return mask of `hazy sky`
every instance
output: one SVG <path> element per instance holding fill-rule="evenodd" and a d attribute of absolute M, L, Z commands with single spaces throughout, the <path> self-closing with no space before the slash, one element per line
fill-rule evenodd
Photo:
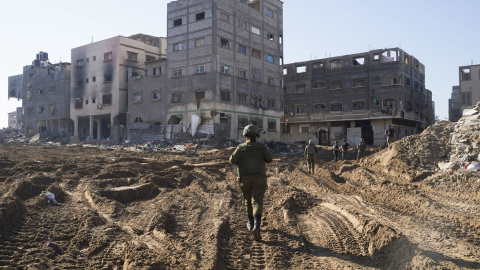
<path fill-rule="evenodd" d="M 480 0 L 404 0 L 400 1 L 380 0 L 284 0 L 284 63 L 289 63 L 364 52 L 374 49 L 389 47 L 400 47 L 425 65 L 426 79 L 426 89 L 433 91 L 433 98 L 436 104 L 436 113 L 441 119 L 448 118 L 448 102 L 452 86 L 458 85 L 458 66 L 480 64 L 480 19 Z M 49 53 L 50 62 L 70 62 L 70 52 L 73 48 L 97 41 L 120 35 L 125 36 L 140 33 L 156 36 L 166 36 L 166 12 L 168 0 L 138 0 L 134 1 L 120 0 L 113 1 L 99 0 L 68 1 L 62 0 L 17 0 L 3 3 L 0 19 L 0 46 L 3 63 L 0 67 L 0 128 L 8 126 L 7 113 L 22 105 L 15 99 L 8 100 L 8 76 L 21 74 L 24 66 L 30 64 L 40 50 Z"/>

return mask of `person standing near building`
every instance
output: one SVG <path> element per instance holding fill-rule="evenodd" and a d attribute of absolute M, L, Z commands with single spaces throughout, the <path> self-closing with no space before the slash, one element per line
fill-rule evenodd
<path fill-rule="evenodd" d="M 360 155 L 364 153 L 366 149 L 366 145 L 364 140 L 362 137 L 360 141 L 357 145 L 357 160 L 359 160 L 360 156 Z"/>
<path fill-rule="evenodd" d="M 347 159 L 348 157 L 347 158 L 348 153 L 349 145 L 347 141 L 345 140 L 347 139 L 343 139 L 342 152 L 342 161 Z"/>
<path fill-rule="evenodd" d="M 253 233 L 254 240 L 258 241 L 261 240 L 260 230 L 264 195 L 268 187 L 267 182 L 265 163 L 271 163 L 273 159 L 273 153 L 268 149 L 266 145 L 256 141 L 260 136 L 260 131 L 258 127 L 254 125 L 247 125 L 243 131 L 243 135 L 246 139 L 246 142 L 238 146 L 229 159 L 231 163 L 237 165 L 238 171 L 238 179 L 245 201 L 246 212 L 248 218 L 247 229 Z"/>
<path fill-rule="evenodd" d="M 336 162 L 338 159 L 338 154 L 340 153 L 341 149 L 340 144 L 339 146 L 338 141 L 335 141 L 335 145 L 334 143 L 333 147 L 334 161 Z"/>
<path fill-rule="evenodd" d="M 309 172 L 309 174 L 314 174 L 315 165 L 316 157 L 318 153 L 318 149 L 317 148 L 314 144 L 313 140 L 309 140 L 309 144 L 305 147 L 304 154 L 305 158 L 307 161 L 307 165 Z"/>
<path fill-rule="evenodd" d="M 395 131 L 391 125 L 388 125 L 387 129 L 385 130 L 385 134 L 387 138 L 387 147 L 391 145 L 392 143 L 396 141 L 396 135 Z"/>

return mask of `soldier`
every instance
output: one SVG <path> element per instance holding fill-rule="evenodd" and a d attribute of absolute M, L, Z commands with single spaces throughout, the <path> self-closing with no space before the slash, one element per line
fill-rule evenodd
<path fill-rule="evenodd" d="M 388 128 L 385 130 L 385 134 L 387 138 L 387 146 L 389 146 L 394 142 L 396 141 L 396 135 L 395 131 L 390 124 L 389 126 L 388 124 Z"/>
<path fill-rule="evenodd" d="M 333 147 L 334 161 L 336 162 L 338 159 L 338 155 L 341 150 L 340 145 L 339 146 L 338 141 L 335 141 L 335 145 L 334 143 Z"/>
<path fill-rule="evenodd" d="M 266 168 L 265 163 L 270 163 L 273 159 L 273 153 L 267 148 L 265 144 L 256 141 L 260 136 L 260 131 L 258 127 L 254 125 L 247 125 L 243 131 L 243 135 L 246 139 L 245 143 L 239 145 L 230 157 L 230 162 L 237 165 L 238 171 L 238 179 L 245 201 L 246 211 L 248 218 L 247 229 L 253 233 L 254 240 L 258 241 L 261 240 L 260 231 L 264 195 L 267 188 Z"/>
<path fill-rule="evenodd" d="M 347 157 L 349 146 L 348 141 L 347 143 L 346 139 L 343 139 L 342 152 L 342 161 L 347 159 Z"/>
<path fill-rule="evenodd" d="M 307 161 L 307 165 L 309 172 L 309 174 L 314 174 L 314 172 L 316 156 L 318 154 L 318 150 L 316 146 L 314 144 L 313 140 L 309 140 L 309 144 L 305 147 L 304 154 L 305 158 Z"/>
<path fill-rule="evenodd" d="M 362 137 L 360 141 L 357 145 L 357 160 L 359 160 L 361 154 L 363 154 L 366 149 L 366 145 L 364 140 Z"/>

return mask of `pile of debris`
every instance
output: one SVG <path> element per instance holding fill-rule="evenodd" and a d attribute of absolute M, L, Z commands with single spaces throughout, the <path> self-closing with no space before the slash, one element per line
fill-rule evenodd
<path fill-rule="evenodd" d="M 480 148 L 480 101 L 473 108 L 464 110 L 462 118 L 457 122 L 451 135 L 450 142 L 452 148 L 452 152 L 450 156 L 450 162 L 460 163 L 462 165 L 466 165 L 470 163 L 479 161 Z"/>

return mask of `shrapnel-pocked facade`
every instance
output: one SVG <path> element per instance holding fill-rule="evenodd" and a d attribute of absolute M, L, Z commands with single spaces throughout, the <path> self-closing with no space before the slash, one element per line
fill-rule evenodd
<path fill-rule="evenodd" d="M 390 48 L 342 56 L 289 64 L 284 66 L 284 116 L 282 120 L 282 141 L 290 143 L 307 141 L 312 138 L 319 144 L 332 144 L 336 140 L 348 139 L 349 144 L 356 144 L 363 137 L 368 144 L 383 145 L 385 141 L 384 131 L 389 124 L 393 125 L 397 134 L 397 139 L 420 132 L 433 121 L 432 117 L 433 105 L 430 91 L 425 89 L 425 67 L 419 60 L 398 48 Z"/>

